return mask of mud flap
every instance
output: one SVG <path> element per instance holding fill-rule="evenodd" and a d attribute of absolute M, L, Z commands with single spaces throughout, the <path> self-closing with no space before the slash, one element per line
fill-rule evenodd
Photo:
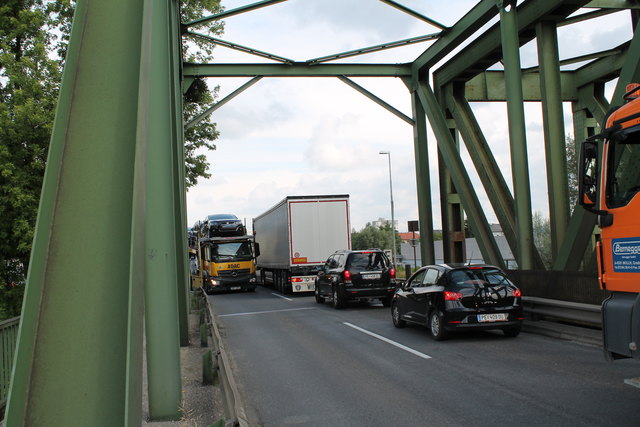
<path fill-rule="evenodd" d="M 602 308 L 603 345 L 606 358 L 612 360 L 623 358 L 640 358 L 640 352 L 638 352 L 638 346 L 640 343 L 640 294 L 621 292 L 613 292 L 610 297 L 603 302 Z"/>

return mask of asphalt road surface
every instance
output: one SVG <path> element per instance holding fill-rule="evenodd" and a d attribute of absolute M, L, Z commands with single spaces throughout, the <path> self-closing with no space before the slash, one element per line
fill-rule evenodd
<path fill-rule="evenodd" d="M 557 425 L 640 426 L 640 389 L 624 384 L 624 378 L 640 377 L 640 362 L 631 360 L 607 363 L 598 347 L 581 344 L 525 333 L 516 338 L 507 338 L 499 331 L 463 333 L 441 342 L 432 341 L 426 328 L 415 326 L 397 329 L 392 324 L 389 309 L 379 304 L 364 305 L 352 304 L 341 310 L 334 310 L 329 303 L 317 304 L 313 296 L 284 296 L 269 288 L 258 287 L 256 293 L 236 293 L 209 296 L 229 354 L 251 426 L 440 426 L 453 425 L 476 426 Z"/>

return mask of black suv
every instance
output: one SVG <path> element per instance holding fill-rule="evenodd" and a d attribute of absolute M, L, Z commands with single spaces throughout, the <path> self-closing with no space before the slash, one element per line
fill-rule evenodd
<path fill-rule="evenodd" d="M 362 301 L 379 299 L 385 307 L 389 306 L 395 290 L 395 271 L 385 253 L 377 248 L 368 250 L 344 250 L 338 251 L 331 255 L 318 273 L 316 281 L 315 296 L 317 303 L 324 303 L 325 298 L 329 298 L 335 308 L 343 308 L 349 300 L 357 300 Z"/>

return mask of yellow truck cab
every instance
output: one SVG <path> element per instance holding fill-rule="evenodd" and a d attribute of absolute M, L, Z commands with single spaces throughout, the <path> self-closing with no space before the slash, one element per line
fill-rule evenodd
<path fill-rule="evenodd" d="M 259 254 L 259 246 L 255 243 L 253 235 L 245 235 L 241 236 L 203 238 L 199 240 L 199 274 L 202 279 L 202 286 L 207 293 L 227 291 L 255 291 L 257 284 L 255 259 Z"/>

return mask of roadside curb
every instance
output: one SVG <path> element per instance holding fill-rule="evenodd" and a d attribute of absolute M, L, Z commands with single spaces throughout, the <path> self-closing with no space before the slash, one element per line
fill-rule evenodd
<path fill-rule="evenodd" d="M 222 391 L 222 395 L 225 408 L 225 412 L 228 421 L 224 425 L 231 426 L 249 427 L 249 423 L 244 408 L 244 404 L 240 396 L 239 390 L 235 381 L 232 370 L 230 360 L 223 343 L 216 318 L 212 308 L 205 293 L 202 292 L 206 308 L 208 324 L 212 333 L 213 345 L 213 352 L 217 359 L 220 383 Z"/>
<path fill-rule="evenodd" d="M 566 340 L 599 347 L 602 347 L 602 331 L 585 327 L 576 326 L 554 322 L 540 320 L 536 321 L 526 319 L 523 323 L 522 330 L 525 332 Z"/>

